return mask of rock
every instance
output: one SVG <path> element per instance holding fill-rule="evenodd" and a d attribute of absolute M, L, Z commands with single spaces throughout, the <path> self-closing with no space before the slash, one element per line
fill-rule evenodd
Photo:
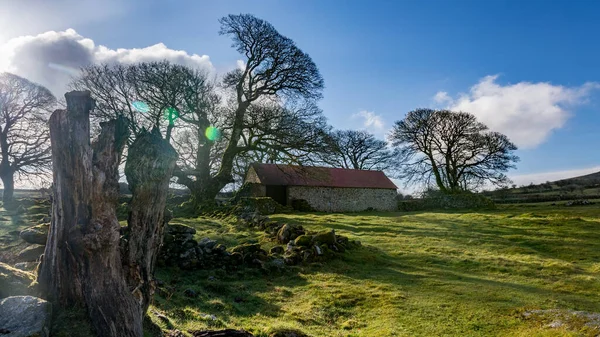
<path fill-rule="evenodd" d="M 171 234 L 195 234 L 196 230 L 192 227 L 181 224 L 168 224 L 167 227 L 167 231 Z"/>
<path fill-rule="evenodd" d="M 6 332 L 2 334 L 8 337 L 48 337 L 49 333 L 51 313 L 51 304 L 43 299 L 30 296 L 14 296 L 0 300 L 0 327 Z"/>
<path fill-rule="evenodd" d="M 313 237 L 309 235 L 301 235 L 297 237 L 294 242 L 296 246 L 298 246 L 307 247 L 311 245 Z"/>
<path fill-rule="evenodd" d="M 22 250 L 18 255 L 18 260 L 22 262 L 33 262 L 38 260 L 40 256 L 44 253 L 45 247 L 46 246 L 40 245 L 32 245 Z"/>
<path fill-rule="evenodd" d="M 20 232 L 20 238 L 29 243 L 34 244 L 45 245 L 47 240 L 49 228 L 49 224 L 39 224 L 41 225 L 34 226 L 26 229 Z"/>
<path fill-rule="evenodd" d="M 232 253 L 240 253 L 245 256 L 249 255 L 253 255 L 258 253 L 262 251 L 260 244 L 256 243 L 254 244 L 243 244 L 232 248 Z"/>
<path fill-rule="evenodd" d="M 275 255 L 283 254 L 284 252 L 284 248 L 281 246 L 275 246 L 271 248 L 269 252 L 271 254 L 277 254 Z"/>
<path fill-rule="evenodd" d="M 195 259 L 196 257 L 196 252 L 195 248 L 189 248 L 189 249 L 182 253 L 179 257 L 182 259 L 188 260 L 191 259 Z"/>
<path fill-rule="evenodd" d="M 291 231 L 292 230 L 291 225 L 287 224 L 284 224 L 280 229 L 277 234 L 277 241 L 282 244 L 286 244 L 290 241 Z"/>
<path fill-rule="evenodd" d="M 19 262 L 21 263 L 16 263 L 14 266 L 14 268 L 25 271 L 32 271 L 37 267 L 38 263 L 36 262 Z"/>
<path fill-rule="evenodd" d="M 286 265 L 295 265 L 299 263 L 302 259 L 302 258 L 298 253 L 294 252 L 291 253 L 291 254 L 284 256 L 284 261 Z"/>
<path fill-rule="evenodd" d="M 195 337 L 253 337 L 255 336 L 246 331 L 242 330 L 225 329 L 227 330 L 210 331 L 206 330 L 198 331 L 190 331 L 191 335 Z"/>
<path fill-rule="evenodd" d="M 349 243 L 349 239 L 347 237 L 338 235 L 337 234 L 336 239 L 337 243 L 340 245 L 344 246 L 344 247 L 348 245 Z"/>
<path fill-rule="evenodd" d="M 285 262 L 283 259 L 279 258 L 275 259 L 273 259 L 270 263 L 269 262 L 270 266 L 274 267 L 277 269 L 281 269 L 285 268 Z"/>
<path fill-rule="evenodd" d="M 203 238 L 198 242 L 198 246 L 204 248 L 211 249 L 217 245 L 217 241 L 209 238 Z"/>
<path fill-rule="evenodd" d="M 196 292 L 196 291 L 193 290 L 189 288 L 184 290 L 184 294 L 186 297 L 195 298 L 198 296 Z"/>
<path fill-rule="evenodd" d="M 275 329 L 277 330 L 271 332 L 268 336 L 271 337 L 309 337 L 309 336 L 301 331 L 294 329 L 289 329 L 285 328 L 283 329 Z"/>
<path fill-rule="evenodd" d="M 335 244 L 336 240 L 334 229 L 330 231 L 320 232 L 313 236 L 312 242 L 315 243 L 319 243 L 324 244 L 331 245 Z"/>
<path fill-rule="evenodd" d="M 323 255 L 323 251 L 322 251 L 321 247 L 317 246 L 314 246 L 315 251 L 318 256 Z"/>
<path fill-rule="evenodd" d="M 227 250 L 226 246 L 225 246 L 222 244 L 216 244 L 218 245 L 214 246 L 213 251 L 218 254 L 224 254 Z"/>
<path fill-rule="evenodd" d="M 0 298 L 23 295 L 31 295 L 33 291 L 30 286 L 35 280 L 35 275 L 12 267 L 4 263 L 0 262 Z"/>
<path fill-rule="evenodd" d="M 175 330 L 171 330 L 164 336 L 169 337 L 186 337 L 186 335 L 182 332 L 180 330 L 174 329 Z"/>
<path fill-rule="evenodd" d="M 243 262 L 244 258 L 242 254 L 237 252 L 233 252 L 230 256 L 231 260 L 231 262 L 234 266 L 241 265 Z"/>

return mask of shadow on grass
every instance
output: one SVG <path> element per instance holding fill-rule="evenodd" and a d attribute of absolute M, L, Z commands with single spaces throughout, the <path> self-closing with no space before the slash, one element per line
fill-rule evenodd
<path fill-rule="evenodd" d="M 180 324 L 195 321 L 202 322 L 212 328 L 218 328 L 226 326 L 232 316 L 240 317 L 249 317 L 258 314 L 270 317 L 275 317 L 281 314 L 279 306 L 269 302 L 258 294 L 267 293 L 276 293 L 283 298 L 292 294 L 288 288 L 307 285 L 307 280 L 292 269 L 281 273 L 265 275 L 256 269 L 246 268 L 235 271 L 226 272 L 220 269 L 212 270 L 198 270 L 182 272 L 174 269 L 164 268 L 157 271 L 157 276 L 164 284 L 154 298 L 154 307 L 167 312 L 169 317 L 175 320 Z"/>

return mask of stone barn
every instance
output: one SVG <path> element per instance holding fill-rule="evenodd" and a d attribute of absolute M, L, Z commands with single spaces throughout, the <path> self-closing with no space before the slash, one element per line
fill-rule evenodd
<path fill-rule="evenodd" d="M 331 212 L 348 212 L 363 211 L 370 208 L 383 211 L 392 211 L 397 209 L 396 197 L 397 191 L 396 185 L 381 171 L 299 166 L 272 164 L 265 164 L 253 163 L 246 174 L 245 182 L 249 184 L 252 197 L 270 197 L 282 205 L 291 205 L 292 200 L 297 199 L 306 200 L 316 211 Z"/>

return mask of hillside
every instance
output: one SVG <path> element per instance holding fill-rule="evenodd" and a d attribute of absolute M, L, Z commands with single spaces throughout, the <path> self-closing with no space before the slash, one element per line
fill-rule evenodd
<path fill-rule="evenodd" d="M 493 191 L 483 192 L 483 194 L 490 197 L 495 201 L 501 203 L 516 203 L 539 202 L 551 202 L 584 199 L 600 199 L 600 172 L 596 172 L 591 174 L 539 184 L 532 184 L 524 186 L 500 189 Z"/>

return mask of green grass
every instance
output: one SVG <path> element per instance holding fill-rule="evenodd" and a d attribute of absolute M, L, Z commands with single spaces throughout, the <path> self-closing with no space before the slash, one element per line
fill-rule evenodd
<path fill-rule="evenodd" d="M 252 268 L 231 273 L 224 270 L 184 271 L 166 268 L 158 270 L 157 277 L 165 283 L 157 294 L 149 318 L 162 329 L 194 330 L 228 328 L 245 328 L 260 337 L 265 337 L 277 328 L 297 328 L 313 336 L 593 336 L 600 332 L 585 327 L 583 323 L 556 329 L 544 327 L 550 321 L 539 318 L 523 319 L 521 313 L 530 309 L 569 309 L 600 312 L 600 204 L 578 207 L 553 206 L 549 203 L 503 206 L 494 211 L 476 212 L 364 213 L 358 214 L 284 214 L 272 216 L 272 220 L 301 224 L 310 230 L 335 229 L 337 233 L 362 242 L 363 246 L 325 263 L 295 267 L 279 274 L 264 274 Z M 196 238 L 210 237 L 230 247 L 240 243 L 259 242 L 268 247 L 275 245 L 263 232 L 242 227 L 229 220 L 199 219 L 173 219 L 197 228 Z M 47 211 L 38 205 L 31 205 L 26 214 L 13 216 L 0 213 L 0 260 L 17 252 L 22 246 L 17 232 L 34 224 Z M 183 293 L 188 288 L 198 292 L 198 298 L 186 298 Z M 63 323 L 68 325 L 72 313 L 62 313 Z M 166 315 L 167 321 L 157 318 L 156 312 Z M 54 331 L 69 331 L 67 335 L 76 333 L 71 328 Z"/>
<path fill-rule="evenodd" d="M 294 268 L 282 274 L 266 275 L 250 270 L 230 274 L 222 270 L 189 272 L 161 269 L 157 276 L 166 283 L 151 310 L 165 314 L 169 319 L 169 324 L 152 318 L 161 328 L 174 327 L 185 330 L 226 327 L 244 328 L 260 336 L 267 336 L 269 329 L 284 327 L 298 328 L 314 336 L 594 336 L 598 331 L 545 328 L 541 320 L 521 318 L 520 312 L 530 309 L 570 309 L 600 312 L 600 209 L 598 205 L 578 207 L 537 206 L 506 206 L 494 211 L 465 213 L 460 212 L 330 214 L 290 214 L 271 216 L 276 221 L 301 224 L 311 230 L 335 229 L 337 233 L 362 242 L 363 246 L 333 261 Z M 231 223 L 204 219 L 175 219 L 198 228 L 198 237 L 209 236 L 231 245 L 242 242 L 268 242 L 263 233 L 240 228 Z M 197 291 L 200 297 L 193 299 L 182 296 L 187 287 Z"/>

